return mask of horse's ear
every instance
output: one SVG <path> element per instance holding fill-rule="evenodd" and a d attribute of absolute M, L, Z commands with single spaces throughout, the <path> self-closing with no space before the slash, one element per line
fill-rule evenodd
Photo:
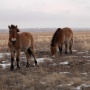
<path fill-rule="evenodd" d="M 8 24 L 8 28 L 10 29 L 11 28 Z"/>
<path fill-rule="evenodd" d="M 17 32 L 20 32 L 19 28 L 18 30 L 17 28 Z"/>
<path fill-rule="evenodd" d="M 17 25 L 16 26 L 17 32 L 20 32 Z"/>
<path fill-rule="evenodd" d="M 16 29 L 18 27 L 16 24 Z"/>
<path fill-rule="evenodd" d="M 58 28 L 57 30 L 62 30 L 62 28 Z"/>

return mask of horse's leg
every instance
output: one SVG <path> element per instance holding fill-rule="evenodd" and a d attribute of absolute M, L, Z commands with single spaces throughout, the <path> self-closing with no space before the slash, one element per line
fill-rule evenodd
<path fill-rule="evenodd" d="M 72 39 L 69 44 L 69 48 L 71 55 L 72 53 L 72 51 L 73 39 Z"/>
<path fill-rule="evenodd" d="M 70 44 L 69 47 L 70 52 L 72 55 L 72 44 Z"/>
<path fill-rule="evenodd" d="M 30 50 L 31 53 L 34 59 L 35 63 L 35 65 L 37 65 L 37 61 L 35 55 L 34 49 L 30 47 L 28 50 Z"/>
<path fill-rule="evenodd" d="M 62 44 L 58 45 L 58 46 L 60 54 L 62 54 L 62 48 L 63 44 Z"/>
<path fill-rule="evenodd" d="M 67 54 L 67 51 L 68 45 L 69 44 L 65 43 L 65 54 Z"/>
<path fill-rule="evenodd" d="M 26 66 L 27 68 L 30 64 L 30 55 L 27 50 L 25 53 L 26 54 L 27 62 Z"/>
<path fill-rule="evenodd" d="M 19 70 L 20 68 L 19 63 L 20 51 L 17 51 L 16 55 L 17 67 Z"/>
<path fill-rule="evenodd" d="M 15 52 L 13 51 L 11 51 L 11 70 L 15 69 L 14 68 L 13 61 L 14 63 Z"/>

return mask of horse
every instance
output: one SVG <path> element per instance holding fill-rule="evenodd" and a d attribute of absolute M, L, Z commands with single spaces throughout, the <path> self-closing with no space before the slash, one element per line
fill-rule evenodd
<path fill-rule="evenodd" d="M 21 51 L 25 52 L 26 58 L 27 58 L 27 62 L 26 66 L 27 68 L 30 64 L 30 56 L 32 55 L 34 59 L 35 63 L 35 65 L 37 65 L 37 61 L 35 55 L 34 49 L 34 45 L 32 44 L 34 44 L 34 40 L 32 34 L 28 32 L 20 32 L 20 31 L 17 26 L 16 24 L 16 26 L 12 24 L 10 27 L 8 24 L 9 31 L 9 35 L 8 46 L 10 50 L 11 56 L 11 70 L 15 69 L 14 68 L 14 64 L 13 66 L 15 55 L 16 55 L 17 66 L 18 70 L 20 68 L 19 61 L 20 53 Z"/>
<path fill-rule="evenodd" d="M 64 28 L 58 28 L 55 32 L 52 38 L 51 43 L 51 54 L 52 56 L 55 55 L 57 49 L 56 49 L 58 46 L 60 54 L 62 54 L 62 48 L 64 44 L 65 46 L 65 54 L 67 54 L 67 49 L 69 48 L 71 55 L 72 53 L 73 39 L 73 32 L 70 28 L 66 27 Z"/>

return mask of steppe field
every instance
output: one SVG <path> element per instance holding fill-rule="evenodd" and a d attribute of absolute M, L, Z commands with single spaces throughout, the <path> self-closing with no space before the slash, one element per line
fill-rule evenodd
<path fill-rule="evenodd" d="M 35 52 L 38 63 L 38 65 L 37 66 L 33 66 L 34 62 L 32 56 L 31 59 L 31 66 L 28 68 L 26 68 L 26 58 L 24 53 L 22 52 L 21 51 L 20 60 L 20 69 L 19 71 L 16 67 L 16 60 L 15 62 L 15 66 L 14 71 L 11 71 L 10 68 L 10 53 L 7 45 L 8 41 L 8 32 L 1 32 L 0 35 L 0 90 L 90 90 L 90 30 L 88 31 L 85 30 L 81 31 L 73 31 L 74 36 L 73 51 L 73 55 L 68 52 L 67 56 L 65 53 L 64 55 L 64 47 L 62 55 L 59 54 L 58 48 L 57 47 L 57 52 L 54 58 L 51 57 L 50 49 L 50 45 L 52 37 L 54 33 L 54 31 L 49 32 L 51 31 L 43 32 L 45 31 L 39 32 L 31 32 L 34 38 L 34 42 Z"/>

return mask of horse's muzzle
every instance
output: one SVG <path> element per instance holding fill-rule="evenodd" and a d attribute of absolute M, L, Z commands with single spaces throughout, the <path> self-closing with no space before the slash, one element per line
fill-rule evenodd
<path fill-rule="evenodd" d="M 17 41 L 12 41 L 13 44 L 17 43 L 15 42 Z"/>
<path fill-rule="evenodd" d="M 16 41 L 16 38 L 12 38 L 12 41 Z"/>
<path fill-rule="evenodd" d="M 16 38 L 12 38 L 12 43 L 15 44 L 16 42 Z"/>

